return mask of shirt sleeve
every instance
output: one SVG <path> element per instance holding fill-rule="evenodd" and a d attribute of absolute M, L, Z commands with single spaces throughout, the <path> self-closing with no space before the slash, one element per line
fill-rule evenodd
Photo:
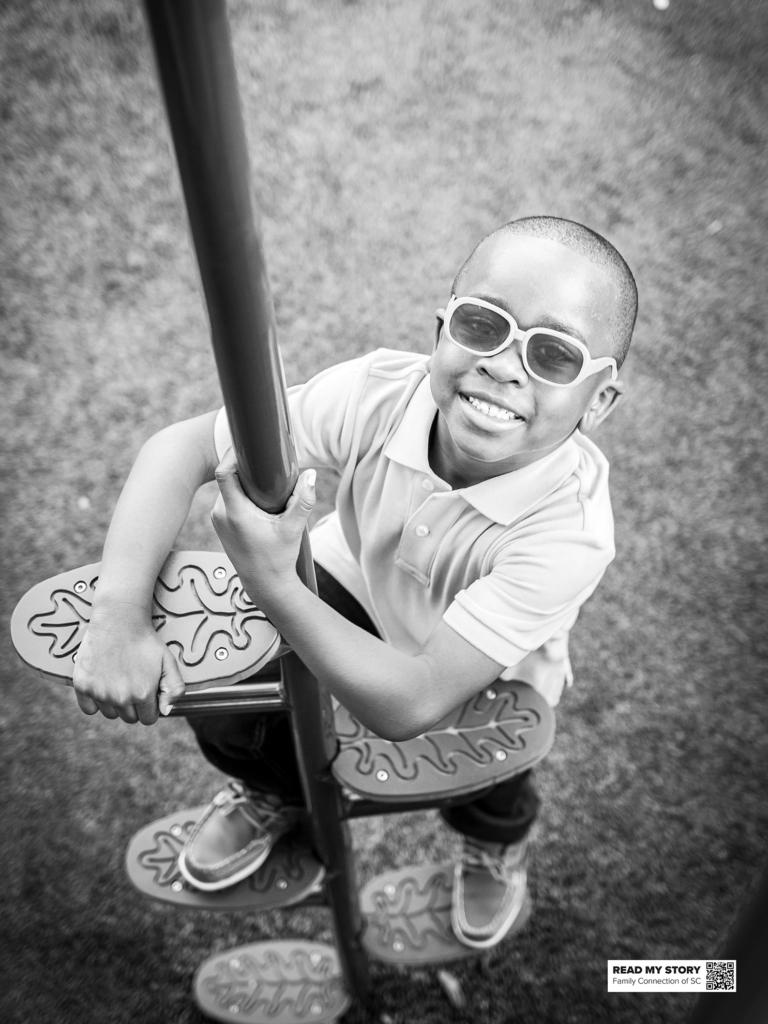
<path fill-rule="evenodd" d="M 368 371 L 368 356 L 339 364 L 321 372 L 304 384 L 288 388 L 288 399 L 292 431 L 299 469 L 326 468 L 342 472 L 352 447 L 359 399 Z M 222 407 L 215 422 L 214 437 L 217 454 L 220 460 L 232 443 L 226 410 Z"/>
<path fill-rule="evenodd" d="M 570 628 L 580 608 L 595 589 L 614 555 L 612 529 L 607 535 L 562 525 L 558 528 L 543 528 L 542 517 L 534 514 L 521 530 L 517 530 L 496 556 L 490 572 L 459 592 L 443 616 L 445 622 L 467 641 L 501 665 L 514 666 L 532 651 L 537 650 L 561 630 Z"/>

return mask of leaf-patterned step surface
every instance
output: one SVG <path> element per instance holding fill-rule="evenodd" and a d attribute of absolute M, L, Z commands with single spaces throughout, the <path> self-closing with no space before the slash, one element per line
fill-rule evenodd
<path fill-rule="evenodd" d="M 177 863 L 180 850 L 206 808 L 202 806 L 176 812 L 148 824 L 133 836 L 126 851 L 126 869 L 130 880 L 139 891 L 153 899 L 183 908 L 216 911 L 257 911 L 293 905 L 303 900 L 321 885 L 325 870 L 313 855 L 306 840 L 298 830 L 287 835 L 278 842 L 267 860 L 257 872 L 232 887 L 212 892 L 203 892 L 189 885 L 180 874 Z"/>
<path fill-rule="evenodd" d="M 450 863 L 406 867 L 385 873 L 371 880 L 363 889 L 360 896 L 361 910 L 366 923 L 362 941 L 369 954 L 385 962 L 408 965 L 442 962 L 477 955 L 477 951 L 463 945 L 454 935 L 450 920 L 451 900 L 454 866 Z M 522 909 L 508 936 L 514 935 L 524 926 L 531 914 L 531 898 L 527 894 Z"/>
<path fill-rule="evenodd" d="M 174 653 L 188 690 L 235 683 L 247 678 L 277 654 L 281 642 L 278 632 L 248 597 L 233 566 L 225 554 L 214 552 L 172 552 L 161 570 L 153 595 L 152 621 L 159 636 Z M 11 622 L 11 638 L 18 653 L 27 664 L 45 676 L 71 684 L 78 649 L 88 626 L 101 563 L 95 563 L 50 578 L 29 590 L 15 608 Z"/>
<path fill-rule="evenodd" d="M 350 1005 L 351 1000 L 344 986 L 338 955 L 332 947 L 316 942 L 297 940 L 284 940 L 246 945 L 210 957 L 199 967 L 194 980 L 194 999 L 202 1013 L 216 1021 L 255 1024 L 307 1024 L 312 1021 L 327 1024 L 338 1019 Z"/>
<path fill-rule="evenodd" d="M 356 794 L 384 802 L 414 802 L 458 796 L 477 791 L 524 771 L 546 756 L 554 742 L 555 716 L 548 704 L 532 687 L 522 681 L 498 681 L 449 715 L 430 731 L 407 741 L 395 742 L 382 739 L 363 726 L 343 706 L 336 709 L 334 722 L 341 747 L 331 769 L 336 779 Z"/>

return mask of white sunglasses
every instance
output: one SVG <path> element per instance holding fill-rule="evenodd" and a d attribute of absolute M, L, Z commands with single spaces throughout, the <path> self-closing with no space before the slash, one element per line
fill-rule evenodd
<path fill-rule="evenodd" d="M 616 359 L 608 357 L 593 359 L 584 343 L 562 332 L 545 328 L 533 328 L 523 333 L 511 315 L 501 308 L 478 298 L 452 296 L 445 313 L 444 328 L 449 339 L 459 347 L 474 354 L 493 356 L 501 352 L 517 340 L 521 340 L 521 357 L 527 373 L 540 382 L 557 387 L 574 387 L 588 376 L 610 367 L 613 381 L 618 375 Z"/>

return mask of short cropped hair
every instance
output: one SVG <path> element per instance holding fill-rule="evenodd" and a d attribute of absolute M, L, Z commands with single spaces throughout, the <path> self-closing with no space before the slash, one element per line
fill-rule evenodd
<path fill-rule="evenodd" d="M 503 233 L 548 239 L 558 242 L 607 271 L 618 291 L 618 303 L 610 328 L 617 365 L 621 367 L 629 349 L 638 309 L 638 294 L 635 279 L 628 265 L 613 245 L 596 232 L 578 222 L 549 216 L 532 216 L 509 222 L 494 230 L 481 240 L 460 269 L 454 281 L 453 292 L 458 295 L 462 279 L 479 248 L 490 239 Z"/>

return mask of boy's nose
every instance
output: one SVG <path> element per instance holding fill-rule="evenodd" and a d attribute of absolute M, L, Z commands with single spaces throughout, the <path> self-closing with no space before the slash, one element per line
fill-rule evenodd
<path fill-rule="evenodd" d="M 528 375 L 523 364 L 519 344 L 515 342 L 498 354 L 491 356 L 482 356 L 478 358 L 476 365 L 477 370 L 482 374 L 487 374 L 499 383 L 509 383 L 522 387 L 528 383 Z"/>

